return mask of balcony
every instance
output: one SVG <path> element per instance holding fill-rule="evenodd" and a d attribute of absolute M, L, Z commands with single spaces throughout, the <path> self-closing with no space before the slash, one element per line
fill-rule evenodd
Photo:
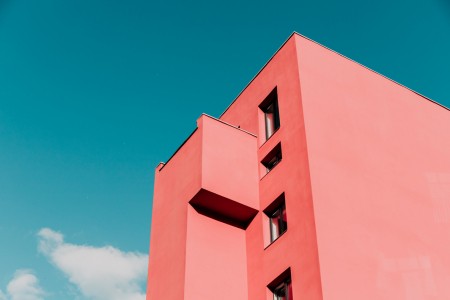
<path fill-rule="evenodd" d="M 169 160 L 166 164 L 161 167 L 157 173 L 158 184 L 162 183 L 168 189 L 177 189 L 177 194 L 182 196 L 182 201 L 186 201 L 200 213 L 215 219 L 240 228 L 246 228 L 257 212 L 259 207 L 258 192 L 258 181 L 257 140 L 256 136 L 232 125 L 203 114 L 197 121 L 197 128 L 193 133 Z"/>

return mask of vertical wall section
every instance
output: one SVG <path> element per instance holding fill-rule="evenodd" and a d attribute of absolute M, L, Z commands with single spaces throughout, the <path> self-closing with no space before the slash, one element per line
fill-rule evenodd
<path fill-rule="evenodd" d="M 312 189 L 324 300 L 382 299 L 403 300 L 450 299 L 450 112 L 439 105 L 328 49 L 302 37 L 296 37 Z"/>
<path fill-rule="evenodd" d="M 267 286 L 289 273 L 294 299 L 325 300 L 425 300 L 450 299 L 450 137 L 449 111 L 411 91 L 301 36 L 293 34 L 218 120 L 204 114 L 198 121 L 198 128 L 166 164 L 159 165 L 156 172 L 147 299 L 192 300 L 214 299 L 219 300 L 273 300 L 273 295 Z M 287 230 L 274 241 L 267 242 L 269 231 L 267 211 L 283 193 L 287 218 Z M 280 126 L 266 141 L 263 107 L 266 97 L 277 92 Z M 267 173 L 262 161 L 275 150 L 282 149 L 273 168 Z"/>
<path fill-rule="evenodd" d="M 186 200 L 195 196 L 201 183 L 201 174 L 199 166 L 201 162 L 201 134 L 197 129 L 193 134 L 172 158 L 168 164 L 160 164 L 155 170 L 155 185 L 153 203 L 153 212 L 150 251 L 147 293 L 147 300 L 160 299 L 184 299 L 184 289 L 186 252 L 187 214 L 188 205 Z"/>
<path fill-rule="evenodd" d="M 248 294 L 247 282 L 246 241 L 245 229 L 258 212 L 258 182 L 257 143 L 256 136 L 217 119 L 202 114 L 197 123 L 198 127 L 166 164 L 160 164 L 156 169 L 148 285 L 147 300 L 160 299 L 182 300 L 215 299 L 246 299 Z"/>
<path fill-rule="evenodd" d="M 183 299 L 187 300 L 210 299 L 218 300 L 241 299 L 247 299 L 248 292 L 247 285 L 246 243 L 244 230 L 216 220 L 207 216 L 200 214 L 190 206 L 188 210 L 186 256 L 185 295 Z"/>
<path fill-rule="evenodd" d="M 268 153 L 281 143 L 282 161 L 266 175 L 264 167 L 260 168 L 259 193 L 259 212 L 246 231 L 249 300 L 274 299 L 267 286 L 286 270 L 290 268 L 294 299 L 322 300 L 322 296 L 313 207 L 309 174 L 308 158 L 303 115 L 302 100 L 296 50 L 295 36 L 292 36 L 266 65 L 222 116 L 222 120 L 237 125 L 248 131 L 258 133 L 258 162 L 261 162 Z M 268 247 L 263 237 L 268 234 L 269 226 L 264 220 L 263 211 L 284 192 L 285 196 L 288 230 Z M 259 107 L 266 98 L 276 87 L 277 91 L 280 121 L 280 128 L 266 141 L 263 115 Z"/>

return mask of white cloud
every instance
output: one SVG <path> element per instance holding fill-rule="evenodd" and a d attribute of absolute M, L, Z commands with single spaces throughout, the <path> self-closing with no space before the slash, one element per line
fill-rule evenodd
<path fill-rule="evenodd" d="M 6 289 L 7 291 L 7 295 L 0 290 L 0 300 L 43 300 L 44 292 L 40 286 L 37 277 L 33 274 L 31 270 L 24 270 L 26 269 L 16 271 L 12 280 L 8 284 Z"/>
<path fill-rule="evenodd" d="M 145 289 L 143 289 L 147 275 L 147 266 L 148 256 L 142 253 L 128 252 L 123 252 L 116 248 L 110 246 L 100 247 L 96 247 L 66 243 L 62 234 L 53 230 L 48 228 L 40 229 L 38 234 L 39 240 L 39 250 L 48 257 L 51 262 L 67 276 L 70 282 L 77 286 L 80 291 L 85 297 L 95 300 L 145 300 Z"/>

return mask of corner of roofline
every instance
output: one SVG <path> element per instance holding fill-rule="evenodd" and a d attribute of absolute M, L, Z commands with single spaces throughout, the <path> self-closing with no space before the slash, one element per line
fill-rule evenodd
<path fill-rule="evenodd" d="M 295 31 L 293 31 L 288 37 L 281 45 L 266 62 L 260 69 L 251 79 L 239 93 L 234 99 L 221 114 L 219 117 L 219 120 L 223 116 L 234 103 L 240 96 L 249 86 L 256 78 L 265 68 L 270 62 L 287 43 L 290 39 L 296 35 L 299 36 L 303 37 L 307 38 L 306 37 L 300 34 Z"/>
<path fill-rule="evenodd" d="M 224 124 L 238 130 L 250 135 L 256 138 L 257 136 L 257 135 L 241 128 L 239 127 L 241 126 L 237 126 L 224 121 L 219 118 L 214 117 L 205 113 L 202 113 L 200 117 L 201 118 L 203 116 L 207 117 Z"/>
<path fill-rule="evenodd" d="M 363 64 L 356 61 L 349 57 L 318 42 L 306 36 L 295 31 L 291 34 L 305 39 L 321 47 L 338 55 L 351 62 L 355 63 L 360 66 L 371 72 L 372 72 L 390 81 L 399 86 L 404 88 L 430 102 L 450 111 L 450 107 L 446 107 L 446 106 L 436 101 L 429 97 L 424 95 L 393 79 Z"/>
<path fill-rule="evenodd" d="M 159 162 L 157 166 L 154 168 L 158 171 L 159 171 L 164 167 L 166 163 L 164 162 Z"/>
<path fill-rule="evenodd" d="M 256 74 L 239 93 L 223 112 L 219 118 L 221 118 L 225 114 L 241 95 L 249 86 L 264 69 L 277 54 L 285 45 L 291 38 L 296 36 L 310 41 L 338 55 L 350 61 L 355 63 L 372 72 L 412 92 L 423 98 L 423 99 L 433 103 L 449 111 L 450 111 L 450 107 L 448 107 L 436 101 L 431 98 L 424 95 L 380 73 L 348 57 L 304 35 L 297 32 L 298 31 L 293 31 L 289 36 L 282 44 L 267 61 L 263 66 Z"/>
<path fill-rule="evenodd" d="M 305 37 L 305 38 L 307 37 L 302 34 L 296 31 L 293 31 L 290 37 L 295 36 Z"/>

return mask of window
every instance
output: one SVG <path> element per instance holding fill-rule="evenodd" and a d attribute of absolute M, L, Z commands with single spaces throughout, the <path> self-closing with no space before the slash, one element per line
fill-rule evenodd
<path fill-rule="evenodd" d="M 266 171 L 266 173 L 270 172 L 273 168 L 281 162 L 282 158 L 281 148 L 281 144 L 278 144 L 273 150 L 269 152 L 265 158 L 261 161 L 262 165 L 265 167 Z"/>
<path fill-rule="evenodd" d="M 270 231 L 271 243 L 275 240 L 280 236 L 287 230 L 287 226 L 286 209 L 284 203 L 270 216 Z"/>
<path fill-rule="evenodd" d="M 273 290 L 273 299 L 276 300 L 293 300 L 293 298 L 292 287 L 290 278 L 288 278 L 284 281 Z"/>
<path fill-rule="evenodd" d="M 263 102 L 260 106 L 260 108 L 264 114 L 265 131 L 266 135 L 266 140 L 270 138 L 278 129 L 280 126 L 280 122 L 278 106 L 277 89 L 275 88 Z"/>
<path fill-rule="evenodd" d="M 274 242 L 277 239 L 284 233 L 287 231 L 287 217 L 286 212 L 285 197 L 283 192 L 266 210 L 265 208 L 264 212 L 268 218 L 269 229 L 270 235 L 270 243 Z"/>
<path fill-rule="evenodd" d="M 267 286 L 270 290 L 273 295 L 273 300 L 293 300 L 292 284 L 291 279 L 291 275 L 290 268 L 286 270 L 274 280 Z"/>

